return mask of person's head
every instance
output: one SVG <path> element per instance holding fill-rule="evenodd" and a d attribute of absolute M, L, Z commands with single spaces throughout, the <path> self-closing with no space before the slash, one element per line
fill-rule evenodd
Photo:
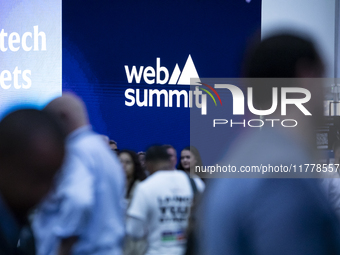
<path fill-rule="evenodd" d="M 64 93 L 62 96 L 55 99 L 50 102 L 43 110 L 49 112 L 57 117 L 63 126 L 65 130 L 68 134 L 77 129 L 90 123 L 89 122 L 86 108 L 84 102 L 80 98 L 73 94 L 69 93 Z"/>
<path fill-rule="evenodd" d="M 253 46 L 248 53 L 245 63 L 244 70 L 245 77 L 254 78 L 289 78 L 322 77 L 324 70 L 323 63 L 314 45 L 310 40 L 291 34 L 286 33 L 284 34 L 279 34 L 266 38 L 259 43 Z"/>
<path fill-rule="evenodd" d="M 195 168 L 195 166 L 202 166 L 202 162 L 200 154 L 196 147 L 192 146 L 187 146 L 189 147 L 185 147 L 181 152 L 181 158 L 178 167 L 179 170 L 183 170 L 189 172 L 190 170 Z"/>
<path fill-rule="evenodd" d="M 128 150 L 123 150 L 119 152 L 119 158 L 121 162 L 126 175 L 128 181 L 127 184 L 128 185 L 127 196 L 129 194 L 133 184 L 136 180 L 141 180 L 139 181 L 145 180 L 146 176 L 138 158 L 138 156 L 134 151 Z"/>
<path fill-rule="evenodd" d="M 155 145 L 156 146 L 152 146 L 146 151 L 145 158 L 146 169 L 152 174 L 157 171 L 160 170 L 173 170 L 172 165 L 170 160 L 170 156 L 167 151 L 163 146 Z"/>
<path fill-rule="evenodd" d="M 143 180 L 145 179 L 145 175 L 140 162 L 138 156 L 134 151 L 128 150 L 123 150 L 119 152 L 119 158 L 122 164 L 127 177 L 133 179 Z"/>
<path fill-rule="evenodd" d="M 145 170 L 146 166 L 145 165 L 145 152 L 141 151 L 137 153 L 138 157 L 138 158 L 143 169 Z"/>
<path fill-rule="evenodd" d="M 56 120 L 51 116 L 48 113 L 32 109 L 25 109 L 12 112 L 0 121 L 0 193 L 5 201 L 17 217 L 21 218 L 46 195 L 52 186 L 55 174 L 62 164 L 65 151 L 64 146 L 65 134 L 62 128 Z"/>
<path fill-rule="evenodd" d="M 118 152 L 117 142 L 113 140 L 109 140 L 109 145 L 112 151 L 117 152 Z"/>
<path fill-rule="evenodd" d="M 163 146 L 167 151 L 170 156 L 170 159 L 173 169 L 176 169 L 177 161 L 177 153 L 175 149 L 172 145 L 166 144 L 167 145 L 163 145 Z"/>
<path fill-rule="evenodd" d="M 247 78 L 322 78 L 324 71 L 323 63 L 314 45 L 310 40 L 291 34 L 279 34 L 267 38 L 263 40 L 251 50 L 247 56 L 244 73 Z M 281 89 L 285 87 L 296 87 L 308 90 L 312 95 L 310 100 L 303 105 L 312 115 L 311 124 L 318 125 L 321 123 L 323 110 L 323 88 L 320 79 L 275 79 L 275 81 L 268 79 L 251 79 L 247 87 L 253 87 L 253 105 L 255 109 L 270 109 L 273 102 L 273 88 L 276 87 L 278 92 L 278 97 L 280 97 Z M 303 117 L 307 119 L 297 107 L 292 107 L 287 110 L 287 117 L 289 114 Z M 289 93 L 288 98 L 300 98 L 304 95 L 300 93 Z"/>

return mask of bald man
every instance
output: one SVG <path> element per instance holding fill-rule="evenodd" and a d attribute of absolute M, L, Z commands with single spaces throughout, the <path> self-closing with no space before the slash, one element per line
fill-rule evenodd
<path fill-rule="evenodd" d="M 24 109 L 13 112 L 6 116 L 0 123 L 0 220 L 0 254 L 4 255 L 23 254 L 35 254 L 34 245 L 30 247 L 22 245 L 24 240 L 18 241 L 24 226 L 28 225 L 27 216 L 29 212 L 48 192 L 52 185 L 55 174 L 62 164 L 64 156 L 64 144 L 65 136 L 63 130 L 53 118 L 46 113 L 37 110 L 29 109 Z"/>
<path fill-rule="evenodd" d="M 60 121 L 68 135 L 66 144 L 67 152 L 66 162 L 62 169 L 60 177 L 57 182 L 57 189 L 48 196 L 37 212 L 33 225 L 37 241 L 38 254 L 42 255 L 57 254 L 61 255 L 72 254 L 89 254 L 93 255 L 98 254 L 102 255 L 109 254 L 116 255 L 120 254 L 124 235 L 124 216 L 123 199 L 125 183 L 124 182 L 123 171 L 116 156 L 111 152 L 109 147 L 98 134 L 91 130 L 85 106 L 81 99 L 72 94 L 65 94 L 51 102 L 45 107 L 45 111 L 54 114 Z"/>

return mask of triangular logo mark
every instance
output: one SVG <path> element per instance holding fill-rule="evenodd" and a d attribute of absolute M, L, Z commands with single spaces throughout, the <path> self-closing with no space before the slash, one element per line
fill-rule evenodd
<path fill-rule="evenodd" d="M 180 85 L 190 85 L 190 78 L 195 78 L 199 79 L 199 77 L 197 71 L 193 62 L 190 53 L 186 62 L 181 75 L 177 84 Z"/>
<path fill-rule="evenodd" d="M 176 64 L 176 65 L 171 76 L 170 80 L 168 84 L 174 85 L 176 84 L 181 73 L 180 69 L 179 68 L 178 64 Z"/>

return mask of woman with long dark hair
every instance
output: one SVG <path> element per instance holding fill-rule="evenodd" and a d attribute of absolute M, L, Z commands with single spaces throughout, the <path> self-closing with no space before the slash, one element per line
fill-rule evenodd
<path fill-rule="evenodd" d="M 119 152 L 119 157 L 126 175 L 126 191 L 125 198 L 129 204 L 133 195 L 135 188 L 139 182 L 144 180 L 146 177 L 145 173 L 138 158 L 138 156 L 134 151 L 128 150 L 123 150 Z"/>
<path fill-rule="evenodd" d="M 182 170 L 188 173 L 189 173 L 191 169 L 193 171 L 195 170 L 195 166 L 202 166 L 202 162 L 200 154 L 196 147 L 192 146 L 186 146 L 181 152 L 180 162 L 179 163 L 177 169 Z"/>

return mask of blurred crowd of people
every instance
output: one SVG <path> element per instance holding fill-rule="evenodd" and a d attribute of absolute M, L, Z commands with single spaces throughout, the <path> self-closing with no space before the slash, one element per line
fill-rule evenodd
<path fill-rule="evenodd" d="M 193 153 L 190 146 L 183 149 L 179 165 L 182 170 L 177 170 L 177 152 L 172 145 L 152 146 L 145 152 L 136 152 L 129 150 L 118 150 L 116 142 L 92 131 L 83 101 L 75 95 L 67 93 L 52 101 L 41 111 L 30 109 L 19 110 L 9 114 L 0 122 L 1 141 L 1 178 L 6 185 L 1 186 L 2 201 L 1 236 L 0 248 L 1 254 L 123 254 L 143 254 L 147 251 L 152 254 L 161 254 L 173 249 L 175 254 L 182 254 L 185 248 L 186 230 L 194 193 L 193 186 L 202 193 L 205 185 L 201 179 L 195 179 L 193 185 L 189 176 L 190 166 L 201 160 L 197 150 Z M 168 244 L 163 246 L 162 241 Z"/>
<path fill-rule="evenodd" d="M 118 144 L 106 136 L 96 134 L 91 127 L 84 102 L 74 94 L 64 93 L 61 97 L 54 99 L 43 110 L 23 109 L 10 113 L 0 121 L 0 254 L 76 255 L 121 255 L 172 255 L 193 254 L 197 255 L 242 254 L 340 254 L 340 225 L 330 193 L 325 193 L 319 180 L 314 178 L 234 178 L 223 178 L 205 181 L 199 178 L 189 178 L 195 167 L 203 165 L 200 154 L 193 145 L 182 149 L 178 161 L 176 149 L 168 144 L 151 146 L 145 153 L 118 149 Z M 293 129 L 267 129 L 250 132 L 241 137 L 232 152 L 224 156 L 223 163 L 254 165 L 258 164 L 302 164 L 315 162 L 315 156 L 313 140 L 314 130 L 321 121 L 322 87 L 312 88 L 304 83 L 300 84 L 309 89 L 314 97 L 308 109 L 312 112 L 311 117 L 301 116 L 298 109 L 291 110 L 286 117 L 299 120 L 299 126 Z M 291 34 L 271 36 L 252 49 L 245 64 L 245 76 L 250 77 L 296 77 L 322 77 L 323 65 L 314 45 L 308 40 Z M 259 94 L 254 95 L 254 106 L 258 109 L 268 109 L 271 105 L 271 87 L 262 87 Z M 338 182 L 328 181 L 324 186 L 333 192 L 338 189 Z"/>

